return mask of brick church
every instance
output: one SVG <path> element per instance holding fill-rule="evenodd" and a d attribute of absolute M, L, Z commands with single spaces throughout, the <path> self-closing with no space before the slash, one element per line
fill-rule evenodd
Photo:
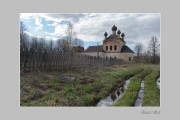
<path fill-rule="evenodd" d="M 123 32 L 122 34 L 120 30 L 117 30 L 117 28 L 115 25 L 110 29 L 112 30 L 112 34 L 109 35 L 109 37 L 107 32 L 104 33 L 104 36 L 103 45 L 95 46 L 90 46 L 83 52 L 81 54 L 92 56 L 109 57 L 120 59 L 121 59 L 127 62 L 132 60 L 133 59 L 133 55 L 134 53 L 126 44 L 125 39 L 124 41 L 125 35 Z"/>

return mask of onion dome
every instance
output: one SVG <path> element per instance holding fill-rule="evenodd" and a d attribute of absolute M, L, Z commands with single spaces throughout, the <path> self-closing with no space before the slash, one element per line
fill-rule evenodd
<path fill-rule="evenodd" d="M 114 25 L 112 28 L 112 31 L 116 31 L 117 29 L 118 28 Z"/>
<path fill-rule="evenodd" d="M 104 34 L 104 36 L 107 36 L 108 35 L 106 31 Z"/>
<path fill-rule="evenodd" d="M 121 34 L 121 31 L 119 30 L 118 29 L 117 34 Z"/>
<path fill-rule="evenodd" d="M 123 33 L 122 32 L 121 37 L 125 37 L 125 34 Z"/>

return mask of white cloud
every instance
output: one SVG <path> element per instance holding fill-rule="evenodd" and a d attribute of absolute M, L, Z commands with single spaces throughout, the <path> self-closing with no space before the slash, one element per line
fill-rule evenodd
<path fill-rule="evenodd" d="M 41 22 L 41 18 L 37 17 L 35 19 L 35 23 L 37 26 L 36 30 L 34 31 L 38 31 L 43 29 L 43 24 Z"/>
<path fill-rule="evenodd" d="M 60 24 L 56 26 L 54 31 L 54 35 L 60 35 L 65 36 L 66 34 L 67 25 L 65 24 Z"/>
<path fill-rule="evenodd" d="M 55 22 L 51 24 L 46 25 L 49 26 L 56 27 L 58 24 L 59 23 Z"/>
<path fill-rule="evenodd" d="M 36 20 L 36 25 L 40 27 L 37 29 L 42 29 L 43 27 L 40 18 L 43 18 L 48 21 L 49 20 L 53 22 L 52 24 L 48 24 L 47 26 L 51 26 L 55 28 L 53 33 L 49 33 L 49 35 L 53 36 L 63 36 L 67 33 L 66 32 L 67 25 L 63 24 L 57 24 L 65 20 L 66 21 L 70 21 L 73 23 L 75 32 L 77 33 L 78 38 L 79 38 L 85 41 L 94 41 L 92 42 L 102 41 L 104 37 L 103 35 L 105 31 L 106 32 L 110 35 L 112 33 L 111 28 L 114 25 L 116 25 L 118 29 L 125 33 L 125 41 L 131 46 L 135 45 L 136 42 L 141 42 L 147 46 L 149 39 L 151 39 L 151 36 L 157 36 L 158 39 L 160 39 L 160 14 L 154 14 L 148 13 L 150 14 L 142 13 L 144 14 L 134 13 L 129 13 L 131 14 L 125 13 L 124 14 L 118 13 L 105 13 L 75 14 L 53 14 L 41 13 L 35 14 L 31 13 L 25 14 L 21 13 L 20 18 L 27 19 L 31 17 L 35 18 L 37 21 Z"/>
<path fill-rule="evenodd" d="M 52 37 L 46 36 L 45 39 L 47 40 L 51 40 L 55 41 L 59 39 L 56 37 Z"/>
<path fill-rule="evenodd" d="M 45 34 L 51 36 L 55 36 L 55 34 L 53 33 L 48 32 L 44 32 Z"/>
<path fill-rule="evenodd" d="M 24 32 L 26 33 L 30 36 L 33 37 L 31 36 L 35 36 L 27 31 Z"/>
<path fill-rule="evenodd" d="M 160 14 L 136 14 L 132 13 L 134 14 L 90 14 L 89 16 L 82 18 L 81 18 L 79 22 L 75 24 L 75 30 L 77 33 L 79 38 L 84 40 L 87 41 L 102 41 L 104 37 L 103 35 L 105 31 L 106 32 L 107 32 L 109 36 L 112 33 L 111 28 L 114 24 L 118 27 L 117 28 L 121 30 L 121 32 L 124 32 L 126 36 L 125 37 L 125 41 L 127 42 L 127 46 L 129 44 L 135 45 L 136 42 L 139 41 L 145 44 L 146 47 L 148 43 L 151 38 L 151 36 L 157 36 L 157 38 L 160 38 Z"/>

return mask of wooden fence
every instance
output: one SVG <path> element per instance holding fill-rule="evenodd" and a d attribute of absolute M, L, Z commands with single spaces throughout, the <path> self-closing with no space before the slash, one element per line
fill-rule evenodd
<path fill-rule="evenodd" d="M 76 54 L 60 54 L 56 53 L 52 54 L 48 53 L 37 54 L 33 53 L 35 54 L 21 54 L 20 61 L 20 67 L 21 71 L 51 71 L 62 70 L 64 71 L 76 69 L 81 69 L 94 66 L 102 66 L 117 65 L 122 64 L 122 60 L 121 59 L 111 58 L 104 58 L 89 56 L 82 55 Z"/>

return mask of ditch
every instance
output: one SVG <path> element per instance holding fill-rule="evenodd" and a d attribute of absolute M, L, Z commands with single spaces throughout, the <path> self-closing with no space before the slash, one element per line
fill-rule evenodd
<path fill-rule="evenodd" d="M 121 87 L 117 88 L 117 90 L 105 98 L 99 101 L 97 104 L 98 107 L 109 106 L 111 106 L 119 100 L 121 99 L 124 93 L 127 89 L 130 82 L 130 79 L 126 80 L 125 79 L 124 85 Z"/>

